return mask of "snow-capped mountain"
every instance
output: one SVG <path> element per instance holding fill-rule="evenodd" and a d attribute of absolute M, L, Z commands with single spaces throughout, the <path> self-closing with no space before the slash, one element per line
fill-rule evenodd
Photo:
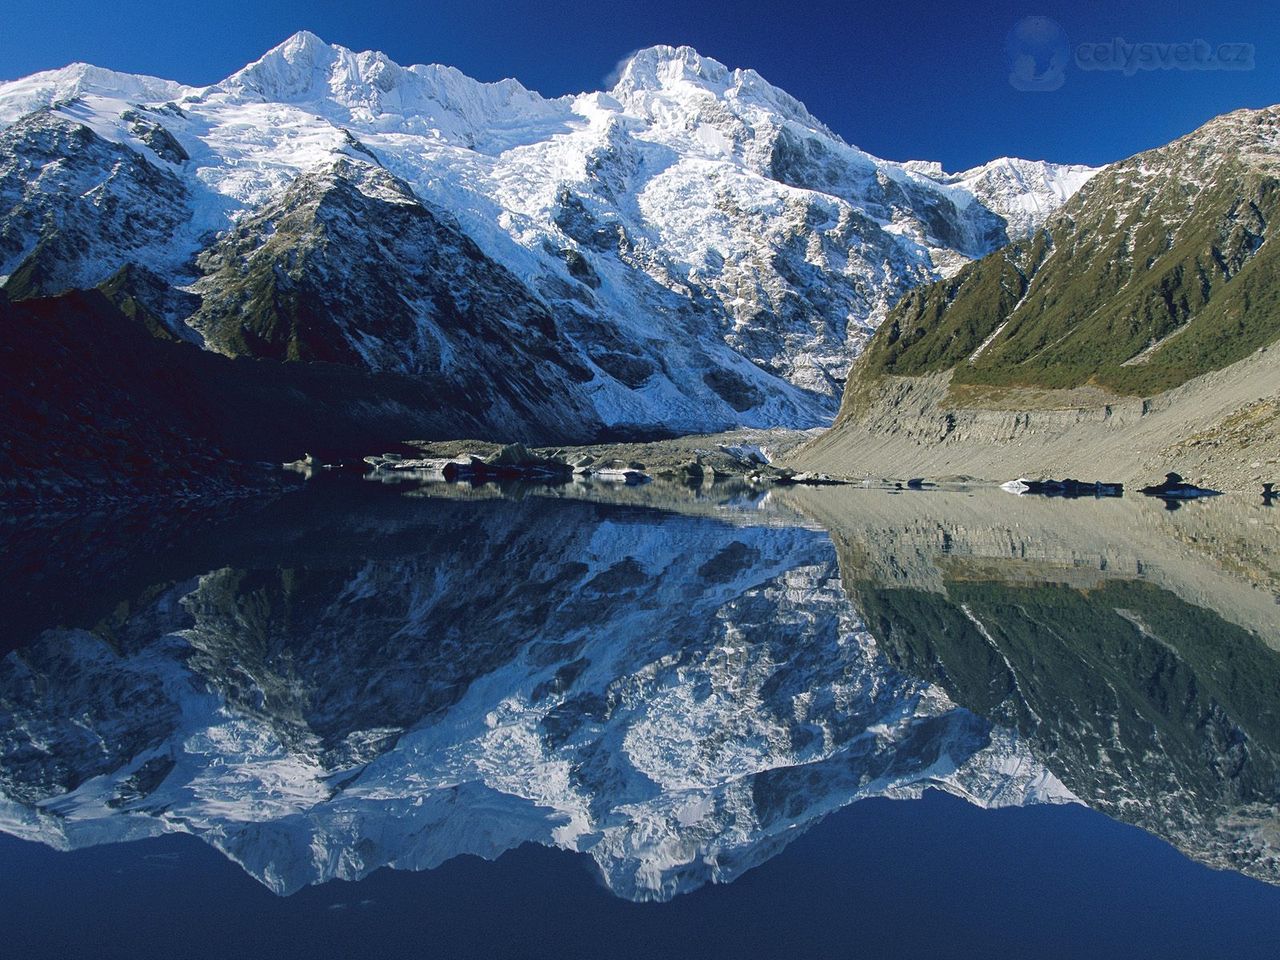
<path fill-rule="evenodd" d="M 355 879 L 381 866 L 424 870 L 465 852 L 492 858 L 527 841 L 592 856 L 611 890 L 630 899 L 666 899 L 709 882 L 726 882 L 775 854 L 826 814 L 866 796 L 912 797 L 931 785 L 988 806 L 1071 801 L 1071 794 L 1010 733 L 955 705 L 940 690 L 890 668 L 843 593 L 833 546 L 819 531 L 563 503 L 403 501 L 395 514 L 337 515 L 318 554 L 316 536 L 289 530 L 297 545 L 282 567 L 220 568 L 146 593 L 92 630 L 55 630 L 0 662 L 0 830 L 65 849 L 180 831 L 202 837 L 279 894 L 337 877 Z"/>
<path fill-rule="evenodd" d="M 564 386 L 607 428 L 702 430 L 737 425 L 814 425 L 830 421 L 849 365 L 890 305 L 907 289 L 947 274 L 1035 227 L 1094 171 L 1037 162 L 1001 161 L 951 177 L 934 166 L 880 160 L 843 142 L 792 97 L 749 70 L 732 70 L 687 48 L 653 47 L 630 57 L 612 90 L 547 100 L 512 80 L 482 84 L 445 65 L 400 67 L 379 52 L 356 53 L 302 32 L 218 84 L 202 89 L 78 64 L 0 86 L 0 271 L 10 296 L 28 296 L 99 284 L 131 262 L 194 297 L 167 296 L 147 304 L 174 334 L 232 355 L 327 358 L 376 370 L 430 371 L 465 386 L 486 375 L 459 318 L 485 316 L 490 332 L 520 347 L 529 316 L 574 375 Z M 460 262 L 385 241 L 406 215 L 454 237 L 443 250 L 475 249 Z M 297 209 L 323 214 L 336 178 L 362 198 L 332 216 L 289 217 Z M 369 277 L 391 270 L 369 309 Z M 513 311 L 492 311 L 509 298 Z"/>
<path fill-rule="evenodd" d="M 958 173 L 948 174 L 935 162 L 907 162 L 906 168 L 941 184 L 959 186 L 985 206 L 1005 219 L 1009 240 L 1023 239 L 1045 224 L 1048 218 L 1100 170 L 1083 165 L 1051 164 L 1014 158 L 1001 158 Z"/>

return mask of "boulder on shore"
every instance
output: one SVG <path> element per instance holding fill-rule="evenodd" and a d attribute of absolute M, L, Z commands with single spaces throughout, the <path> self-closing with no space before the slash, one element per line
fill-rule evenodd
<path fill-rule="evenodd" d="M 1001 485 L 1002 490 L 1020 495 L 1036 495 L 1067 498 L 1094 497 L 1122 497 L 1124 488 L 1122 483 L 1097 481 L 1087 482 L 1069 478 L 1061 480 L 1032 480 L 1020 478 Z"/>
<path fill-rule="evenodd" d="M 1141 488 L 1140 492 L 1145 495 L 1165 499 L 1192 499 L 1201 497 L 1218 496 L 1222 492 L 1201 487 L 1187 482 L 1177 473 L 1171 472 L 1166 474 L 1165 480 L 1158 484 Z"/>

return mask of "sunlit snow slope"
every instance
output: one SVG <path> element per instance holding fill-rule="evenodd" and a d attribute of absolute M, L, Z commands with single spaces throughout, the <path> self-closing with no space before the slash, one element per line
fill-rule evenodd
<path fill-rule="evenodd" d="M 475 341 L 520 343 L 534 317 L 542 352 L 528 360 L 566 370 L 562 388 L 607 428 L 711 429 L 735 425 L 817 425 L 831 420 L 849 365 L 890 305 L 907 289 L 953 271 L 1036 227 L 1095 171 L 1010 159 L 951 176 L 934 164 L 885 162 L 845 143 L 790 96 L 750 70 L 732 70 L 687 48 L 655 47 L 633 54 L 612 90 L 548 100 L 511 79 L 486 85 L 443 65 L 400 67 L 378 52 L 355 53 L 303 31 L 219 84 L 200 89 L 78 64 L 0 86 L 0 277 L 12 299 L 100 284 L 131 263 L 147 281 L 129 293 L 176 333 L 221 353 L 346 363 L 371 369 L 444 376 L 459 389 L 504 372 L 475 358 Z"/>

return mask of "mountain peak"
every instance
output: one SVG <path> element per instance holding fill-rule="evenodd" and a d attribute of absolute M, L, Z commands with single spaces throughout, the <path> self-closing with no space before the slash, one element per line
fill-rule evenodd
<path fill-rule="evenodd" d="M 279 52 L 286 56 L 295 56 L 308 51 L 314 52 L 329 48 L 329 44 L 313 32 L 303 29 L 294 33 L 270 52 Z"/>
<path fill-rule="evenodd" d="M 327 80 L 329 69 L 339 57 L 341 49 L 330 45 L 313 33 L 303 30 L 295 33 L 255 61 L 234 74 L 221 84 L 223 88 L 256 94 L 267 100 L 294 100 L 313 92 Z"/>
<path fill-rule="evenodd" d="M 709 94 L 719 100 L 733 102 L 741 106 L 754 106 L 838 140 L 837 135 L 810 114 L 804 104 L 786 91 L 770 83 L 753 69 L 729 68 L 724 64 L 687 46 L 656 45 L 635 52 L 623 62 L 618 73 L 618 79 L 610 93 L 619 101 L 642 107 L 655 99 L 681 101 L 690 95 Z"/>
<path fill-rule="evenodd" d="M 689 46 L 656 45 L 633 52 L 621 66 L 615 91 L 654 90 L 666 88 L 682 81 L 698 84 L 727 84 L 731 79 L 732 73 L 725 65 L 709 57 L 704 57 Z"/>
<path fill-rule="evenodd" d="M 331 45 L 313 32 L 306 30 L 299 30 L 269 50 L 256 61 L 243 69 L 268 62 L 298 65 L 310 65 L 321 64 L 332 61 L 335 54 L 346 49 L 336 45 Z"/>
<path fill-rule="evenodd" d="M 329 44 L 310 31 L 300 31 L 218 85 L 216 89 L 234 99 L 300 104 L 340 125 L 362 123 L 402 132 L 427 133 L 476 147 L 503 141 L 502 132 L 516 124 L 556 114 L 566 108 L 566 103 L 558 106 L 510 79 L 489 84 L 470 78 L 455 68 L 436 64 L 402 66 L 380 51 L 357 52 L 337 44 Z"/>
<path fill-rule="evenodd" d="M 82 62 L 74 62 L 62 68 L 40 72 L 21 79 L 0 85 L 0 123 L 10 123 L 27 113 L 54 102 L 67 100 L 86 95 L 93 95 L 133 102 L 160 102 L 180 99 L 194 89 L 179 83 L 145 75 L 124 73 Z"/>
<path fill-rule="evenodd" d="M 1186 151 L 1197 157 L 1216 157 L 1220 163 L 1230 161 L 1263 172 L 1274 174 L 1280 167 L 1280 104 L 1258 109 L 1243 108 L 1213 118 L 1194 131 L 1165 146 L 1137 157 L 1148 157 L 1147 163 L 1154 157 L 1177 157 Z M 1138 158 L 1131 158 L 1125 163 L 1132 163 Z"/>

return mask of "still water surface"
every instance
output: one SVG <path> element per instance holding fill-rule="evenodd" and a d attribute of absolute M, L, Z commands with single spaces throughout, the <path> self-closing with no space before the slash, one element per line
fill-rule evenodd
<path fill-rule="evenodd" d="M 9 622 L 0 680 L 0 902 L 8 945 L 21 956 L 866 956 L 1273 956 L 1280 929 L 1280 545 L 1272 512 L 1241 498 L 1169 512 L 1139 501 L 1048 502 L 990 492 L 785 491 L 566 488 L 536 491 L 378 485 L 325 477 L 274 504 L 171 517 L 152 513 L 0 527 Z"/>

